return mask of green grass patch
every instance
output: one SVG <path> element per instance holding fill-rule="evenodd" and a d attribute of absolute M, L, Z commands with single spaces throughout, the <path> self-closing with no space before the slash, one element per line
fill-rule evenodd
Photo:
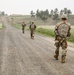
<path fill-rule="evenodd" d="M 37 28 L 36 31 L 37 32 L 44 35 L 45 36 L 53 37 L 54 38 L 55 37 L 54 30 L 52 29 L 47 29 L 41 28 Z M 71 36 L 67 38 L 69 39 L 66 39 L 70 42 L 74 43 L 74 29 L 72 29 L 71 32 Z"/>
<path fill-rule="evenodd" d="M 18 29 L 22 29 L 22 28 L 21 24 L 14 24 L 13 26 Z"/>
<path fill-rule="evenodd" d="M 2 23 L 0 23 L 0 29 L 4 28 L 3 27 Z"/>
<path fill-rule="evenodd" d="M 22 25 L 20 24 L 13 24 L 12 26 L 18 29 L 22 29 Z M 30 28 L 27 26 L 24 28 L 27 30 Z"/>
<path fill-rule="evenodd" d="M 36 31 L 37 32 L 46 36 L 49 36 L 54 37 L 55 35 L 54 36 L 54 31 L 51 29 L 47 29 L 41 28 L 37 28 Z"/>
<path fill-rule="evenodd" d="M 68 39 L 68 41 L 74 43 L 74 29 L 71 30 L 71 35 Z"/>

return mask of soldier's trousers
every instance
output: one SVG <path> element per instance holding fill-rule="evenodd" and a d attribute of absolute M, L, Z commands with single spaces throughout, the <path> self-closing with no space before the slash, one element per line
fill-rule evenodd
<path fill-rule="evenodd" d="M 26 32 L 25 31 L 25 28 L 23 26 L 22 28 L 22 33 Z"/>
<path fill-rule="evenodd" d="M 67 50 L 67 45 L 66 38 L 57 37 L 57 39 L 55 43 L 56 48 L 55 53 L 55 54 L 59 56 L 59 48 L 62 47 L 62 57 L 66 56 L 66 51 L 67 53 L 66 48 Z"/>
<path fill-rule="evenodd" d="M 30 34 L 31 38 L 34 38 L 34 30 L 31 30 Z"/>

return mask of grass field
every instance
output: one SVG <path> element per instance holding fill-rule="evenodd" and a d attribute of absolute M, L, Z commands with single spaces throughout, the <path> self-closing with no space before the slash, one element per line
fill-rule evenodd
<path fill-rule="evenodd" d="M 55 37 L 54 30 L 54 26 L 40 26 L 36 29 L 36 33 L 37 32 L 46 36 L 51 37 Z M 71 42 L 73 42 L 74 44 L 74 27 L 73 25 L 71 31 L 71 35 L 72 36 L 68 37 L 68 41 Z"/>
<path fill-rule="evenodd" d="M 4 28 L 3 27 L 2 23 L 0 23 L 0 29 Z"/>

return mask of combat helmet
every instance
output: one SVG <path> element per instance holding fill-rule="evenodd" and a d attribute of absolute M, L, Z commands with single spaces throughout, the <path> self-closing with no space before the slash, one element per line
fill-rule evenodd
<path fill-rule="evenodd" d="M 65 14 L 64 13 L 61 17 L 61 19 L 66 18 L 64 19 L 68 19 L 67 15 Z"/>

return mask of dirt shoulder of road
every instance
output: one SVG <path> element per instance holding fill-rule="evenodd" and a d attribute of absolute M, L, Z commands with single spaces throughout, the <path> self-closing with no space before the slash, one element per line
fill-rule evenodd
<path fill-rule="evenodd" d="M 68 42 L 68 44 L 70 47 L 74 47 L 74 43 Z"/>

